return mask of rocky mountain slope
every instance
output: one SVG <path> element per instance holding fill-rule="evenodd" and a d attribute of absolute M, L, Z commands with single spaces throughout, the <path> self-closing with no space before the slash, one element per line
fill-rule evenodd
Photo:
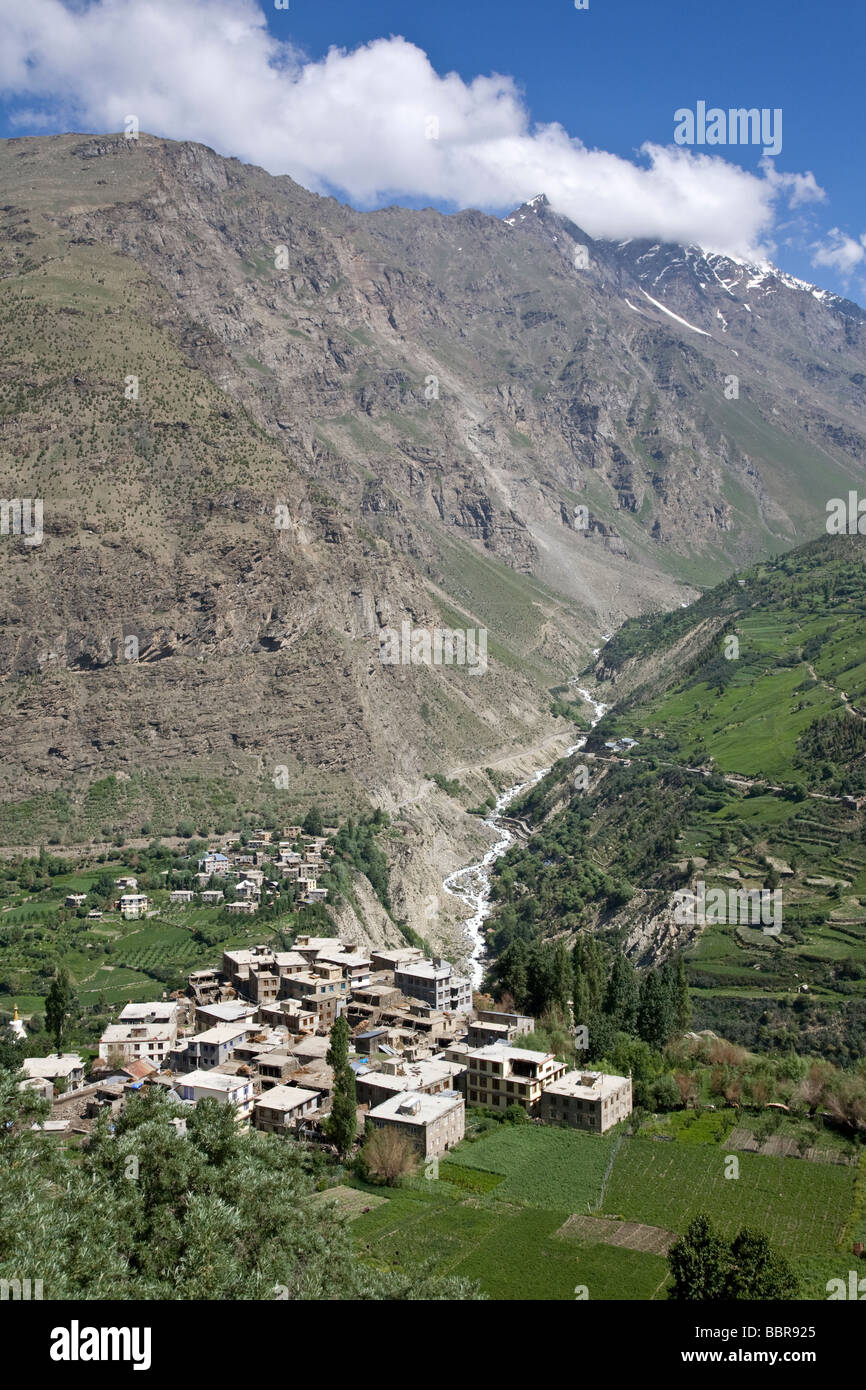
<path fill-rule="evenodd" d="M 736 565 L 822 530 L 825 499 L 863 480 L 866 314 L 776 273 L 679 248 L 593 242 L 539 197 L 504 221 L 471 210 L 452 217 L 397 208 L 363 214 L 195 144 L 70 135 L 0 142 L 1 495 L 44 498 L 44 541 L 2 536 L 2 834 L 15 842 L 57 827 L 171 822 L 181 812 L 208 822 L 243 805 L 301 805 L 316 793 L 348 807 L 372 796 L 393 808 L 419 797 L 426 771 L 483 765 L 557 735 L 546 692 L 582 665 L 601 634 L 635 613 L 672 607 Z M 489 629 L 487 673 L 450 666 L 387 666 L 379 660 L 379 631 L 403 623 Z"/>

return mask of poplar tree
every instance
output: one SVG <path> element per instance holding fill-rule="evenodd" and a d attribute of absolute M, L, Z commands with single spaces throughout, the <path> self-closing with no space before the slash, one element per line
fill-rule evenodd
<path fill-rule="evenodd" d="M 355 1074 L 349 1062 L 350 1029 L 347 1020 L 342 1015 L 337 1018 L 332 1026 L 326 1060 L 334 1072 L 334 1089 L 331 1113 L 326 1123 L 328 1136 L 334 1143 L 341 1157 L 350 1152 L 357 1137 L 357 1104 Z"/>

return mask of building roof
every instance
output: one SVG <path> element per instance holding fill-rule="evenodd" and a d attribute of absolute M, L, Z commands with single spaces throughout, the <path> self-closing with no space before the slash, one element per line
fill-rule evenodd
<path fill-rule="evenodd" d="M 404 1090 L 390 1096 L 383 1102 L 370 1109 L 369 1114 L 372 1119 L 378 1118 L 415 1125 L 432 1123 L 451 1111 L 464 1107 L 464 1101 L 460 1094 L 452 1091 L 429 1095 L 415 1091 Z"/>
<path fill-rule="evenodd" d="M 175 1018 L 179 1010 L 179 1004 L 175 1000 L 150 1002 L 130 1002 L 125 1005 L 118 1017 L 118 1021 L 122 1023 L 140 1022 L 145 1023 L 153 1023 L 170 1022 Z"/>
<path fill-rule="evenodd" d="M 247 1021 L 236 1021 L 219 1023 L 199 1034 L 195 1035 L 193 1041 L 197 1043 L 218 1044 L 231 1041 L 252 1031 L 258 1031 L 258 1025 L 252 1024 Z"/>
<path fill-rule="evenodd" d="M 330 1046 L 330 1038 L 313 1035 L 302 1039 L 289 1046 L 289 1050 L 298 1058 L 325 1059 Z"/>
<path fill-rule="evenodd" d="M 48 1080 L 52 1080 L 58 1077 L 68 1076 L 74 1071 L 83 1069 L 83 1059 L 77 1054 L 54 1054 L 46 1057 L 31 1057 L 23 1059 L 22 1066 L 27 1077 Z"/>
<path fill-rule="evenodd" d="M 156 1072 L 157 1068 L 142 1058 L 131 1062 L 126 1066 L 122 1070 L 134 1080 L 139 1081 L 144 1079 L 152 1075 Z"/>
<path fill-rule="evenodd" d="M 171 1029 L 164 1023 L 148 1024 L 131 1021 L 108 1025 L 102 1033 L 100 1042 L 106 1044 L 139 1041 L 173 1041 Z"/>
<path fill-rule="evenodd" d="M 256 1013 L 256 1007 L 241 1001 L 226 1001 L 210 1004 L 198 1005 L 196 1010 L 197 1016 L 203 1016 L 215 1020 L 217 1024 L 234 1023 L 249 1017 Z"/>
<path fill-rule="evenodd" d="M 210 1070 L 197 1070 L 176 1079 L 176 1088 L 193 1087 L 197 1089 L 220 1091 L 231 1091 L 243 1086 L 252 1085 L 251 1078 L 238 1076 L 214 1069 Z"/>
<path fill-rule="evenodd" d="M 621 1076 L 602 1073 L 574 1070 L 567 1073 L 545 1088 L 545 1093 L 588 1100 L 598 1100 L 605 1099 L 629 1083 L 629 1079 Z"/>
<path fill-rule="evenodd" d="M 472 1059 L 485 1059 L 501 1061 L 518 1060 L 540 1064 L 545 1061 L 554 1059 L 553 1053 L 517 1048 L 504 1043 L 497 1042 L 483 1045 L 483 1047 L 471 1050 L 468 1055 Z"/>
<path fill-rule="evenodd" d="M 296 1086 L 278 1085 L 263 1093 L 256 1103 L 255 1108 L 289 1111 L 300 1107 L 311 1101 L 317 1101 L 320 1097 L 320 1092 L 306 1089 Z"/>
<path fill-rule="evenodd" d="M 437 966 L 430 960 L 423 959 L 408 962 L 395 968 L 395 973 L 420 978 L 429 979 L 450 978 L 453 970 L 449 962 L 442 962 Z"/>
<path fill-rule="evenodd" d="M 370 963 L 370 955 L 364 952 L 343 950 L 338 949 L 332 950 L 323 950 L 319 952 L 318 959 L 325 962 L 332 962 L 342 966 L 369 967 Z"/>
<path fill-rule="evenodd" d="M 381 1089 L 385 1089 L 395 1092 L 412 1091 L 445 1079 L 450 1079 L 464 1072 L 465 1068 L 456 1063 L 426 1059 L 413 1063 L 405 1063 L 398 1073 L 378 1071 L 372 1068 L 358 1074 L 358 1079 Z"/>

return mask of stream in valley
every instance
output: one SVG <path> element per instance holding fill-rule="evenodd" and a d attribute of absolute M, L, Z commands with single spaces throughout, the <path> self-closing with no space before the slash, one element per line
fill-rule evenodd
<path fill-rule="evenodd" d="M 471 915 L 463 924 L 471 949 L 471 976 L 474 989 L 480 989 L 484 970 L 485 944 L 482 928 L 491 911 L 490 896 L 492 866 L 513 844 L 516 837 L 513 831 L 503 823 L 503 817 L 510 804 L 550 772 L 549 766 L 538 770 L 529 778 L 502 792 L 484 823 L 497 833 L 498 838 L 480 861 L 456 870 L 443 880 L 444 891 L 458 898 L 471 909 Z M 609 707 L 598 701 L 585 689 L 576 687 L 583 699 L 592 706 L 594 713 L 590 722 L 594 726 Z M 574 745 L 566 749 L 561 756 L 568 757 L 582 748 L 586 742 L 585 735 Z"/>

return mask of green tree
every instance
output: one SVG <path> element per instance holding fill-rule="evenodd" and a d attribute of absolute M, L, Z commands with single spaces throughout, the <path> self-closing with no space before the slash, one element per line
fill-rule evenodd
<path fill-rule="evenodd" d="M 528 952 L 526 942 L 521 938 L 516 938 L 501 954 L 494 967 L 494 973 L 500 992 L 506 992 L 512 995 L 518 1008 L 526 1007 L 528 988 Z"/>
<path fill-rule="evenodd" d="M 690 1223 L 685 1234 L 670 1249 L 668 1259 L 674 1282 L 668 1297 L 681 1301 L 767 1301 L 796 1299 L 800 1292 L 798 1277 L 786 1258 L 774 1252 L 765 1233 L 743 1228 L 730 1243 L 717 1233 L 705 1215 L 701 1214 Z"/>
<path fill-rule="evenodd" d="M 799 1280 L 794 1269 L 785 1257 L 774 1252 L 765 1233 L 743 1228 L 732 1242 L 730 1253 L 730 1265 L 723 1296 L 727 1300 L 788 1300 L 798 1298 L 800 1294 Z"/>
<path fill-rule="evenodd" d="M 305 1201 L 326 1169 L 324 1158 L 274 1136 L 252 1132 L 238 1137 L 230 1109 L 205 1099 L 193 1111 L 167 1099 L 157 1086 L 131 1097 L 112 1134 L 107 1117 L 96 1120 L 87 1146 L 72 1159 L 48 1135 L 30 1130 L 33 1117 L 49 1108 L 33 1091 L 19 1091 L 17 1074 L 0 1070 L 0 1278 L 14 1278 L 23 1270 L 37 1270 L 49 1295 L 56 1300 L 111 1299 L 119 1293 L 132 1300 L 329 1300 L 454 1300 L 479 1298 L 477 1288 L 466 1280 L 434 1277 L 425 1267 L 383 1273 L 356 1259 L 348 1225 L 332 1206 Z M 186 1121 L 186 1134 L 177 1133 L 172 1120 Z"/>
<path fill-rule="evenodd" d="M 673 1010 L 674 1020 L 677 1032 L 681 1034 L 687 1030 L 691 1022 L 692 1010 L 684 959 L 682 953 L 677 955 L 676 972 L 673 994 Z"/>
<path fill-rule="evenodd" d="M 574 979 L 574 1014 L 576 1023 L 589 1025 L 591 1021 L 603 1008 L 607 977 L 607 967 L 604 949 L 596 939 L 582 933 L 577 939 L 572 956 Z"/>
<path fill-rule="evenodd" d="M 335 1021 L 331 1030 L 329 1047 L 326 1056 L 327 1063 L 334 1069 L 334 1089 L 331 1114 L 326 1122 L 328 1137 L 333 1141 L 341 1157 L 350 1152 L 357 1138 L 357 1104 L 355 1075 L 349 1063 L 350 1030 L 346 1019 L 341 1015 Z"/>
<path fill-rule="evenodd" d="M 565 942 L 561 940 L 554 946 L 551 974 L 551 997 L 548 1003 L 560 1009 L 567 1017 L 570 1011 L 574 984 L 572 963 Z"/>
<path fill-rule="evenodd" d="M 672 1002 L 668 979 L 656 970 L 650 970 L 644 977 L 641 988 L 638 1016 L 638 1034 L 649 1046 L 658 1050 L 662 1049 L 674 1031 Z"/>
<path fill-rule="evenodd" d="M 302 829 L 305 834 L 312 836 L 320 836 L 323 834 L 324 824 L 321 811 L 315 802 L 309 809 L 302 824 Z"/>
<path fill-rule="evenodd" d="M 631 962 L 624 954 L 619 953 L 614 960 L 604 1000 L 604 1012 L 611 1020 L 617 1030 L 632 1033 L 636 1032 L 640 995 L 640 984 L 637 972 Z"/>
<path fill-rule="evenodd" d="M 667 1256 L 673 1282 L 668 1298 L 679 1301 L 704 1301 L 722 1298 L 728 1271 L 729 1248 L 726 1242 L 714 1229 L 706 1216 L 702 1214 L 692 1220 L 685 1233 L 671 1248 Z"/>
<path fill-rule="evenodd" d="M 61 1051 L 62 1038 L 66 1021 L 71 1011 L 73 1000 L 73 995 L 68 972 L 63 966 L 57 970 L 47 995 L 45 1007 L 46 1030 L 53 1035 L 58 1053 Z"/>

